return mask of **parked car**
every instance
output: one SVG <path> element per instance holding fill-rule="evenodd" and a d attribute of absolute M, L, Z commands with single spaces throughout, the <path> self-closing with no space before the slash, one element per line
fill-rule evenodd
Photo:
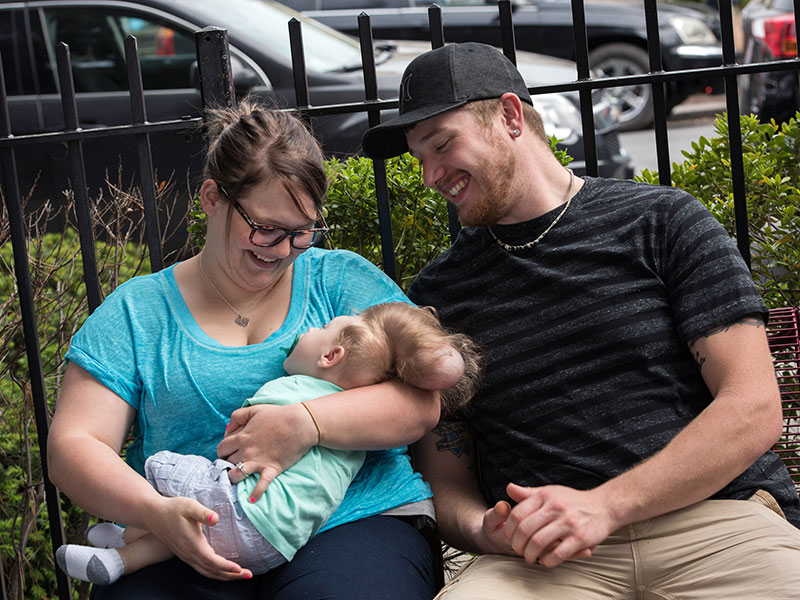
<path fill-rule="evenodd" d="M 745 44 L 742 63 L 767 62 L 793 58 L 797 58 L 797 34 L 793 0 L 751 0 L 742 11 L 742 26 Z M 796 68 L 791 70 L 753 73 L 738 77 L 741 111 L 745 113 L 754 113 L 763 121 L 774 119 L 779 122 L 786 121 L 795 115 L 800 107 L 800 70 Z"/>
<path fill-rule="evenodd" d="M 585 0 L 585 8 L 590 66 L 602 76 L 620 76 L 649 72 L 644 8 L 641 0 Z M 432 0 L 282 0 L 288 5 L 338 30 L 349 33 L 357 32 L 357 16 L 364 10 L 370 15 L 375 38 L 430 40 L 427 8 Z M 719 19 L 716 13 L 701 4 L 660 1 L 658 7 L 663 68 L 668 71 L 722 65 Z M 571 0 L 511 0 L 517 49 L 575 60 Z M 446 42 L 477 41 L 500 46 L 499 14 L 496 0 L 447 0 L 441 4 L 445 38 Z M 648 84 L 612 89 L 620 108 L 623 129 L 640 129 L 653 122 L 652 90 Z M 707 79 L 669 82 L 666 86 L 667 105 L 670 110 L 690 95 L 702 91 L 721 91 L 721 87 Z"/>
<path fill-rule="evenodd" d="M 69 45 L 81 128 L 131 123 L 123 40 L 130 33 L 137 38 L 149 121 L 159 121 L 199 115 L 201 102 L 197 84 L 194 32 L 212 24 L 228 29 L 234 85 L 240 94 L 250 93 L 271 99 L 279 106 L 294 106 L 294 93 L 287 21 L 293 18 L 301 19 L 311 105 L 363 102 L 365 96 L 359 46 L 353 39 L 275 2 L 252 0 L 137 0 L 34 0 L 26 3 L 0 1 L 0 43 L 13 133 L 18 135 L 62 130 L 63 121 L 56 74 L 55 45 L 62 41 Z M 26 193 L 38 175 L 37 194 L 51 197 L 66 186 L 69 165 L 64 144 L 20 148 L 21 190 Z M 202 145 L 199 135 L 164 133 L 150 137 L 160 181 L 176 171 L 179 185 L 199 170 Z M 121 158 L 123 184 L 130 181 L 130 166 L 136 164 L 133 140 L 116 136 L 83 143 L 92 194 L 103 184 L 105 170 L 114 182 Z M 359 151 L 361 135 L 368 125 L 365 112 L 313 118 L 313 127 L 328 154 L 351 154 Z M 564 146 L 577 160 L 576 171 L 582 171 L 583 150 L 580 123 L 573 101 L 562 95 L 550 95 L 539 100 L 549 129 L 565 140 Z M 600 98 L 596 106 L 601 174 L 621 178 L 630 174 L 630 160 L 619 148 L 613 108 Z M 428 47 L 422 44 L 400 47 L 388 44 L 376 47 L 379 93 L 382 98 L 396 98 L 402 72 L 408 61 Z M 529 85 L 569 81 L 575 68 L 546 57 L 524 56 L 521 63 L 536 65 L 527 69 Z"/>

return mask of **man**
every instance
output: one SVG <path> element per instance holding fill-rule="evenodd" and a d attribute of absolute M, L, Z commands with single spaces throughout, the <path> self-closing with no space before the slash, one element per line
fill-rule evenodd
<path fill-rule="evenodd" d="M 462 413 L 451 415 L 418 444 L 419 466 L 432 486 L 442 537 L 452 545 L 480 555 L 439 595 L 447 600 L 476 599 L 703 598 L 792 598 L 800 587 L 800 503 L 782 461 L 769 450 L 781 433 L 781 409 L 764 328 L 768 313 L 734 244 L 704 207 L 684 191 L 623 181 L 574 177 L 552 154 L 524 82 L 509 60 L 487 45 L 452 44 L 417 57 L 404 72 L 399 116 L 366 132 L 362 146 L 369 157 L 385 158 L 409 151 L 422 162 L 425 183 L 453 202 L 465 227 L 451 248 L 420 273 L 409 294 L 417 303 L 435 306 L 444 323 L 473 337 L 484 350 L 487 365 L 483 388 Z"/>

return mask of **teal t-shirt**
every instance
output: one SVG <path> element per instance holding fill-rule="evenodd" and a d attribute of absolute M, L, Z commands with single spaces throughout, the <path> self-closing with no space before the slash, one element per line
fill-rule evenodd
<path fill-rule="evenodd" d="M 288 560 L 318 531 L 341 503 L 350 484 L 364 462 L 366 452 L 354 450 L 338 450 L 314 446 L 300 460 L 276 478 L 256 503 L 249 503 L 249 497 L 259 478 L 257 474 L 251 475 L 237 485 L 237 493 L 242 510 L 259 532 Z M 339 392 L 343 389 L 328 381 L 304 375 L 292 375 L 267 382 L 254 396 L 246 401 L 245 405 L 264 404 L 287 405 Z"/>
<path fill-rule="evenodd" d="M 295 337 L 313 327 L 321 327 L 336 316 L 352 314 L 378 303 L 407 300 L 402 292 L 389 278 L 365 259 L 348 251 L 311 248 L 298 257 L 294 264 L 291 305 L 284 324 L 261 344 L 239 347 L 225 347 L 205 334 L 193 318 L 178 289 L 172 267 L 151 275 L 137 277 L 119 286 L 87 320 L 74 337 L 65 358 L 82 367 L 137 411 L 134 427 L 134 439 L 126 452 L 126 461 L 142 475 L 145 458 L 161 450 L 217 458 L 216 449 L 231 415 L 266 382 L 286 375 L 282 364 Z M 430 488 L 412 468 L 404 448 L 370 452 L 337 511 L 326 524 L 327 528 L 431 497 Z"/>

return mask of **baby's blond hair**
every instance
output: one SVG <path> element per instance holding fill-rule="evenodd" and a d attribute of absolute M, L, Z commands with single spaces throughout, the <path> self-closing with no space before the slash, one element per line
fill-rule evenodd
<path fill-rule="evenodd" d="M 360 313 L 361 319 L 345 327 L 340 333 L 339 342 L 349 352 L 344 367 L 345 371 L 374 374 L 374 382 L 396 377 L 420 388 L 442 391 L 442 409 L 450 411 L 466 403 L 476 392 L 480 382 L 481 364 L 475 344 L 465 335 L 450 332 L 443 327 L 432 309 L 415 307 L 402 301 L 373 305 Z"/>

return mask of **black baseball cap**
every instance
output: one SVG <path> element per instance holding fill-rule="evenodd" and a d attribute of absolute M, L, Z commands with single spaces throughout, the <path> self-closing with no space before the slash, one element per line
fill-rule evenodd
<path fill-rule="evenodd" d="M 527 103 L 533 104 L 525 82 L 513 63 L 494 47 L 485 44 L 469 42 L 451 44 L 429 51 L 415 58 L 405 69 L 400 87 L 399 116 L 369 129 L 362 138 L 362 149 L 368 157 L 376 159 L 390 158 L 408 151 L 405 135 L 406 128 L 419 122 L 477 100 L 497 98 L 510 91 Z"/>

